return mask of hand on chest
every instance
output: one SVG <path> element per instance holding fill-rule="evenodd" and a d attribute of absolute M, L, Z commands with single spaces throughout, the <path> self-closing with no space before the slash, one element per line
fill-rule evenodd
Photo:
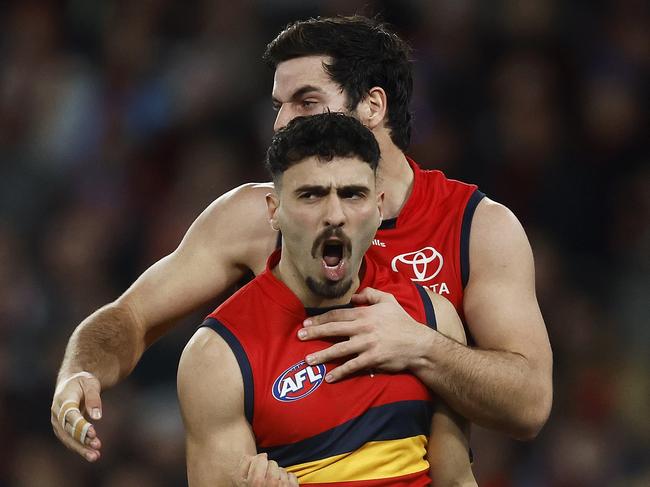
<path fill-rule="evenodd" d="M 310 366 L 304 362 L 305 355 L 331 345 L 331 342 L 319 341 L 307 343 L 296 340 L 284 347 L 283 353 L 270 354 L 264 365 L 254 370 L 255 394 L 254 430 L 257 440 L 262 444 L 279 444 L 292 443 L 337 427 L 363 415 L 372 408 L 396 401 L 409 400 L 428 400 L 429 392 L 420 381 L 410 374 L 379 374 L 365 371 L 347 379 L 332 384 L 325 382 L 325 375 L 340 363 Z"/>

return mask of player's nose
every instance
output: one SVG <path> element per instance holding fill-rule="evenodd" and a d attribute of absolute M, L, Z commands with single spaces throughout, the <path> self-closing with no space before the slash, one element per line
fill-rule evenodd
<path fill-rule="evenodd" d="M 290 108 L 283 104 L 278 111 L 276 117 L 274 125 L 274 133 L 285 127 L 290 121 L 293 117 L 290 112 Z"/>
<path fill-rule="evenodd" d="M 336 195 L 332 194 L 327 199 L 325 206 L 324 218 L 324 222 L 323 222 L 325 226 L 343 226 L 346 220 L 346 216 L 342 206 L 340 198 Z"/>

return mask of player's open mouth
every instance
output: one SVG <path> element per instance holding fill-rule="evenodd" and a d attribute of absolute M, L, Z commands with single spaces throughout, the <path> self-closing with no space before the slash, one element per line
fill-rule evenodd
<path fill-rule="evenodd" d="M 323 259 L 328 267 L 333 267 L 337 266 L 343 257 L 343 245 L 341 241 L 331 240 L 324 243 L 323 248 Z"/>
<path fill-rule="evenodd" d="M 323 243 L 322 259 L 322 263 L 326 278 L 332 281 L 339 281 L 345 276 L 345 265 L 346 261 L 344 257 L 344 246 L 342 241 L 330 239 Z"/>

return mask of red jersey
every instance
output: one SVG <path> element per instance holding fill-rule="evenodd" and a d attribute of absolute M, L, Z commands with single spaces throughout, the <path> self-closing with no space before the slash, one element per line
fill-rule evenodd
<path fill-rule="evenodd" d="M 303 361 L 306 355 L 330 346 L 332 341 L 317 340 L 304 342 L 296 338 L 304 318 L 328 309 L 306 309 L 292 291 L 272 274 L 271 269 L 279 262 L 280 252 L 276 251 L 269 259 L 266 270 L 230 298 L 206 319 L 203 325 L 212 328 L 229 344 L 239 363 L 244 385 L 245 414 L 252 427 L 258 452 L 265 452 L 281 466 L 296 474 L 301 484 L 336 486 L 422 486 L 430 483 L 426 451 L 432 413 L 432 403 L 429 391 L 416 377 L 408 373 L 386 374 L 364 372 L 334 384 L 325 383 L 324 377 L 337 363 L 309 366 Z M 408 279 L 366 256 L 359 290 L 370 286 L 393 294 L 407 312 L 419 322 L 435 327 L 435 317 L 432 305 L 423 287 L 413 285 Z"/>
<path fill-rule="evenodd" d="M 397 218 L 383 221 L 367 253 L 381 265 L 407 276 L 415 283 L 427 287 L 449 299 L 462 317 L 463 290 L 469 277 L 469 236 L 472 218 L 477 205 L 484 196 L 476 186 L 449 179 L 439 170 L 422 170 L 414 161 L 407 159 L 414 173 L 413 189 Z"/>

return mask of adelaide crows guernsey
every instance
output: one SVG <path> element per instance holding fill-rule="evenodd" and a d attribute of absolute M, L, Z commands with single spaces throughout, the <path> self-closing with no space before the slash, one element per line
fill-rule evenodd
<path fill-rule="evenodd" d="M 305 308 L 292 291 L 270 272 L 280 259 L 279 249 L 269 258 L 266 270 L 231 297 L 206 319 L 203 325 L 212 328 L 228 343 L 238 361 L 244 384 L 245 415 L 252 427 L 258 452 L 265 452 L 281 466 L 296 474 L 301 484 L 336 486 L 427 486 L 430 481 L 426 450 L 432 414 L 432 399 L 428 390 L 417 378 L 408 373 L 388 374 L 363 372 L 334 384 L 324 382 L 325 374 L 339 363 L 309 366 L 303 361 L 306 355 L 330 346 L 332 341 L 318 340 L 303 342 L 296 337 L 306 317 L 326 310 Z M 435 327 L 435 315 L 426 290 L 366 256 L 362 269 L 363 274 L 359 290 L 370 286 L 393 294 L 407 312 L 419 322 Z"/>
<path fill-rule="evenodd" d="M 411 193 L 397 218 L 383 221 L 368 252 L 374 260 L 391 270 L 406 275 L 414 282 L 442 295 L 453 303 L 462 317 L 463 290 L 469 277 L 469 235 L 472 218 L 477 205 L 484 196 L 475 186 L 446 178 L 439 170 L 422 170 L 414 161 L 407 159 L 414 173 L 414 179 Z"/>

